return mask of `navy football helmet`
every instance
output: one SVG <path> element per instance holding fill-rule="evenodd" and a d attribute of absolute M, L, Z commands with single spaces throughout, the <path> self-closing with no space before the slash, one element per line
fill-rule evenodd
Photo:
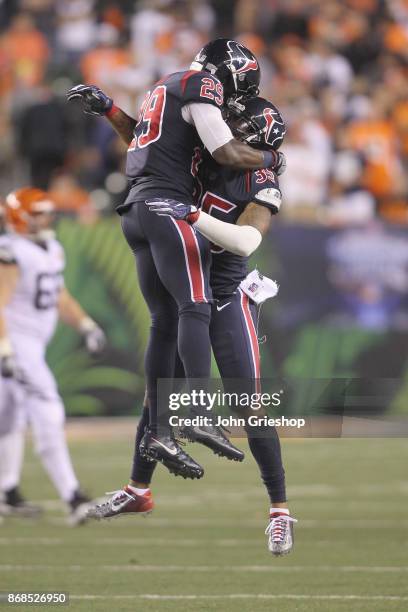
<path fill-rule="evenodd" d="M 251 51 L 243 45 L 235 40 L 224 38 L 220 38 L 209 42 L 199 51 L 191 65 L 192 69 L 205 70 L 218 78 L 223 83 L 225 100 L 228 101 L 231 97 L 241 100 L 255 96 L 259 93 L 260 70 L 258 61 Z"/>
<path fill-rule="evenodd" d="M 256 97 L 236 103 L 230 104 L 225 114 L 225 118 L 233 133 L 236 138 L 253 146 L 263 149 L 267 149 L 278 150 L 282 143 L 286 132 L 286 127 L 283 119 L 279 111 L 276 106 L 267 100 L 261 97 Z"/>

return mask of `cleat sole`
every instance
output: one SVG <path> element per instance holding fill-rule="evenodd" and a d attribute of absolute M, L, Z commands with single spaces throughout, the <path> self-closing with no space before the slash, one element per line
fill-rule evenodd
<path fill-rule="evenodd" d="M 180 467 L 176 466 L 170 461 L 158 456 L 154 450 L 149 452 L 144 449 L 139 452 L 143 458 L 148 459 L 153 462 L 158 462 L 165 466 L 171 474 L 177 476 L 181 476 L 186 479 L 200 479 L 204 475 L 204 471 L 199 471 L 193 468 Z"/>
<path fill-rule="evenodd" d="M 237 457 L 235 453 L 225 449 L 225 451 L 221 450 L 219 446 L 214 446 L 214 443 L 210 440 L 203 438 L 194 437 L 186 432 L 179 432 L 180 438 L 184 438 L 184 439 L 194 443 L 201 444 L 205 446 L 211 450 L 214 454 L 220 457 L 224 457 L 230 461 L 237 461 L 241 462 L 245 459 L 245 455 Z"/>
<path fill-rule="evenodd" d="M 110 516 L 106 516 L 94 514 L 87 515 L 86 519 L 99 521 L 103 520 L 108 521 L 112 520 L 117 519 L 123 516 L 142 516 L 146 519 L 151 513 L 152 515 L 153 510 L 150 510 L 142 512 L 121 512 Z"/>

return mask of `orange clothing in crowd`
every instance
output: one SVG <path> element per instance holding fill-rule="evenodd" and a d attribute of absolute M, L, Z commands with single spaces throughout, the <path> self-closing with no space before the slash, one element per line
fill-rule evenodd
<path fill-rule="evenodd" d="M 102 84 L 109 78 L 109 74 L 122 67 L 129 65 L 130 61 L 129 54 L 126 50 L 113 47 L 101 47 L 93 49 L 85 54 L 81 60 L 80 67 L 84 78 L 84 82 Z"/>
<path fill-rule="evenodd" d="M 35 86 L 41 83 L 43 79 L 47 62 L 49 55 L 49 48 L 46 39 L 41 32 L 34 29 L 23 32 L 11 30 L 2 37 L 0 41 L 2 52 L 7 60 L 9 66 L 13 82 L 22 83 L 27 86 Z"/>
<path fill-rule="evenodd" d="M 365 187 L 370 190 L 373 194 L 380 197 L 392 192 L 394 185 L 394 176 L 398 162 L 397 139 L 395 128 L 390 121 L 382 120 L 363 120 L 350 124 L 346 133 L 347 144 L 353 149 L 363 154 L 366 162 L 366 167 L 364 173 L 363 179 Z"/>
<path fill-rule="evenodd" d="M 397 103 L 394 109 L 393 114 L 393 120 L 400 139 L 401 140 L 402 152 L 404 155 L 408 155 L 408 101 L 404 100 Z"/>
<path fill-rule="evenodd" d="M 407 51 L 408 39 L 406 28 L 404 26 L 397 23 L 390 23 L 386 28 L 384 38 L 384 43 L 386 48 L 391 52 L 395 53 L 399 53 L 405 55 Z"/>

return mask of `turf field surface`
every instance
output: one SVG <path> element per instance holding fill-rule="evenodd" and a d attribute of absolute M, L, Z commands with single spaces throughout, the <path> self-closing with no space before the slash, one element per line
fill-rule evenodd
<path fill-rule="evenodd" d="M 32 500 L 43 501 L 46 509 L 44 517 L 36 521 L 6 518 L 0 526 L 0 591 L 64 591 L 70 593 L 70 604 L 60 609 L 80 611 L 183 611 L 262 612 L 267 610 L 317 612 L 387 612 L 408 610 L 408 445 L 405 439 L 316 439 L 283 441 L 283 449 L 292 514 L 300 520 L 296 528 L 296 549 L 290 556 L 276 559 L 268 553 L 264 534 L 268 505 L 255 465 L 249 452 L 243 464 L 222 460 L 196 445 L 188 446 L 189 452 L 203 464 L 207 472 L 203 480 L 191 482 L 168 475 L 163 467 L 157 469 L 153 490 L 157 507 L 150 518 L 134 517 L 70 528 L 66 526 L 63 510 L 31 449 L 27 452 L 23 483 L 24 491 Z M 116 489 L 126 482 L 132 450 L 133 424 L 129 421 L 96 424 L 84 421 L 70 425 L 70 445 L 75 465 L 84 487 L 94 494 Z M 32 609 L 36 607 L 0 605 L 0 609 Z"/>

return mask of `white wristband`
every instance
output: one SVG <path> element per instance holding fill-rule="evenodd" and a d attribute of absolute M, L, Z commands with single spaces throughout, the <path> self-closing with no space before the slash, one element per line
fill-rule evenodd
<path fill-rule="evenodd" d="M 93 330 L 97 327 L 97 325 L 89 316 L 83 318 L 80 322 L 79 327 L 79 331 L 83 334 L 85 334 Z"/>
<path fill-rule="evenodd" d="M 13 354 L 13 350 L 10 341 L 8 337 L 4 337 L 0 338 L 0 357 L 7 357 Z"/>

